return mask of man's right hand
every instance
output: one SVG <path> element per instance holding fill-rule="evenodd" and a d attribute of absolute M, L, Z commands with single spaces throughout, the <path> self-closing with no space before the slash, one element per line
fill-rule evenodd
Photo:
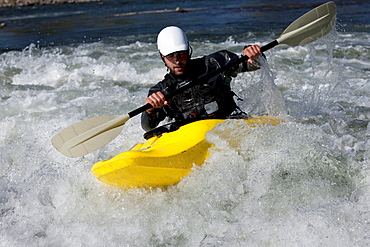
<path fill-rule="evenodd" d="M 152 105 L 153 107 L 147 110 L 145 111 L 150 114 L 153 113 L 154 110 L 158 108 L 162 108 L 163 106 L 167 105 L 167 101 L 165 100 L 165 96 L 159 91 L 157 92 L 152 94 L 146 98 L 145 102 L 146 104 L 148 103 Z"/>

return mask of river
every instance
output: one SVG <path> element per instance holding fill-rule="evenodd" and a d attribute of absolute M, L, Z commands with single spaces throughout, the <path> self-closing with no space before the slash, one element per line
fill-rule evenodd
<path fill-rule="evenodd" d="M 149 87 L 162 79 L 166 71 L 156 49 L 156 34 L 166 25 L 180 25 L 188 35 L 195 58 L 224 48 L 239 54 L 245 44 L 265 44 L 277 38 L 292 21 L 324 2 L 312 0 L 301 3 L 289 0 L 272 1 L 263 0 L 239 1 L 161 1 L 145 0 L 141 1 L 114 1 L 72 4 L 0 8 L 0 23 L 7 23 L 0 32 L 0 246 L 280 246 L 365 246 L 370 244 L 370 69 L 370 50 L 369 1 L 337 1 L 337 22 L 334 30 L 324 37 L 308 45 L 298 47 L 278 46 L 266 52 L 267 64 L 259 71 L 237 75 L 232 84 L 233 89 L 244 101 L 239 103 L 243 110 L 253 114 L 288 115 L 287 121 L 277 126 L 251 128 L 230 123 L 219 126 L 208 134 L 209 140 L 215 143 L 211 156 L 202 167 L 197 167 L 177 185 L 166 188 L 124 190 L 100 183 L 89 171 L 95 163 L 129 149 L 138 142 L 143 141 L 140 117 L 134 117 L 126 123 L 120 136 L 99 150 L 80 158 L 67 158 L 53 148 L 50 141 L 55 134 L 76 122 L 99 115 L 121 115 L 143 105 Z M 168 12 L 154 13 L 159 10 L 173 10 L 177 7 L 190 10 L 185 13 Z"/>

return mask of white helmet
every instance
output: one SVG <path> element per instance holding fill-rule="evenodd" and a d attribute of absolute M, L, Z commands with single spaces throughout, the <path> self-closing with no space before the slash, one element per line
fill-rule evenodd
<path fill-rule="evenodd" d="M 186 51 L 189 49 L 189 45 L 188 40 L 185 34 L 181 28 L 174 26 L 170 26 L 161 30 L 157 38 L 157 46 L 160 53 L 164 56 L 166 56 L 172 53 L 179 51 Z"/>

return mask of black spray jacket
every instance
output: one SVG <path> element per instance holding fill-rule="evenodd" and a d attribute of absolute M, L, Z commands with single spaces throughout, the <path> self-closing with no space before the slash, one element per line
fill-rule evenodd
<path fill-rule="evenodd" d="M 169 102 L 165 107 L 158 109 L 151 114 L 143 111 L 141 119 L 142 128 L 147 131 L 155 128 L 163 120 L 167 117 L 182 122 L 188 122 L 196 119 L 209 118 L 217 118 L 224 119 L 228 117 L 237 107 L 233 97 L 235 95 L 231 90 L 230 84 L 232 77 L 236 77 L 237 73 L 259 69 L 259 63 L 251 64 L 245 62 L 212 78 L 208 81 L 199 83 L 183 92 L 174 96 L 169 99 L 165 99 Z M 199 58 L 190 60 L 183 75 L 177 76 L 171 73 L 166 74 L 164 80 L 150 88 L 148 96 L 160 90 L 165 95 L 182 86 L 189 80 L 196 80 L 199 76 L 207 74 L 225 65 L 231 61 L 237 59 L 237 54 L 224 50 Z"/>

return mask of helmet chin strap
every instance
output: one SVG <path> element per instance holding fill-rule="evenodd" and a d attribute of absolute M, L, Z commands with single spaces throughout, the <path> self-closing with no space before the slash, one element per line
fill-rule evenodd
<path fill-rule="evenodd" d="M 191 45 L 189 43 L 189 60 L 191 58 L 193 51 L 193 49 Z"/>
<path fill-rule="evenodd" d="M 167 69 L 167 72 L 169 72 L 169 69 L 165 62 L 164 57 L 159 51 L 159 53 L 161 58 L 164 64 Z"/>

